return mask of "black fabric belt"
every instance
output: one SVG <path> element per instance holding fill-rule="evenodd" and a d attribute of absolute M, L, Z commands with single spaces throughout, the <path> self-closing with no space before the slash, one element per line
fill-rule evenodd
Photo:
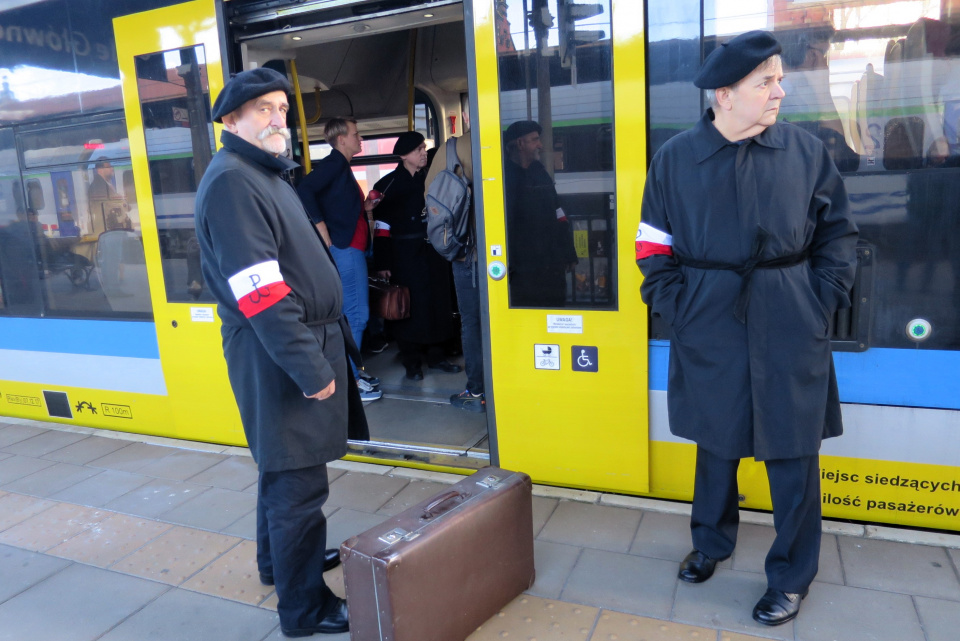
<path fill-rule="evenodd" d="M 339 321 L 340 317 L 339 315 L 336 317 L 319 320 L 309 321 L 304 323 L 306 326 L 311 327 L 326 325 L 336 323 Z"/>
<path fill-rule="evenodd" d="M 770 235 L 763 227 L 758 227 L 752 256 L 742 265 L 721 262 L 693 259 L 674 254 L 674 258 L 679 264 L 697 269 L 733 271 L 742 278 L 734 314 L 738 321 L 745 325 L 746 316 L 750 295 L 749 285 L 754 271 L 758 269 L 778 269 L 790 267 L 800 264 L 808 260 L 810 255 L 809 247 L 797 253 L 769 259 L 760 259 Z"/>

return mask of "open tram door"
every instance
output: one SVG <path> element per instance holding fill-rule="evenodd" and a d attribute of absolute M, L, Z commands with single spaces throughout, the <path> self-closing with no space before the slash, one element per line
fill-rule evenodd
<path fill-rule="evenodd" d="M 167 389 L 169 416 L 157 418 L 155 435 L 232 444 L 244 444 L 244 436 L 226 373 L 215 303 L 203 286 L 193 219 L 196 187 L 213 154 L 216 135 L 210 116 L 211 99 L 224 85 L 217 14 L 218 4 L 213 0 L 197 0 L 173 6 L 121 17 L 113 21 L 133 167 L 143 231 L 143 245 L 162 367 Z"/>

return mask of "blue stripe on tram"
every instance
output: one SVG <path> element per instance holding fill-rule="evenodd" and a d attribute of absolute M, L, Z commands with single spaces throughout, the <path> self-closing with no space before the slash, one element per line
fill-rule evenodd
<path fill-rule="evenodd" d="M 835 352 L 834 357 L 841 401 L 847 403 L 949 409 L 960 409 L 960 352 L 909 349 L 872 348 L 862 353 Z M 668 376 L 669 341 L 655 340 L 649 343 L 649 385 L 651 390 L 666 391 Z"/>
<path fill-rule="evenodd" d="M 20 318 L 0 318 L 0 349 L 44 352 L 159 359 L 159 352 L 155 324 L 151 321 L 120 321 Z"/>

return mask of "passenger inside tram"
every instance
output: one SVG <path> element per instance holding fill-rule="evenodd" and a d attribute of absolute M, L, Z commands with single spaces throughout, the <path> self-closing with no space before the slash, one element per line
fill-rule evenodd
<path fill-rule="evenodd" d="M 845 132 L 830 90 L 830 76 L 829 59 L 832 37 L 835 31 L 832 25 L 827 24 L 822 26 L 776 32 L 776 36 L 783 46 L 782 59 L 785 76 L 782 85 L 786 94 L 782 101 L 780 112 L 784 120 L 805 129 L 823 141 L 840 172 L 856 171 L 860 161 L 859 155 L 846 144 Z"/>

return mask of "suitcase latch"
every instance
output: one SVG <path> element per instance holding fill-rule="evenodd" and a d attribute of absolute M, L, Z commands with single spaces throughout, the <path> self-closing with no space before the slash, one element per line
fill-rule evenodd
<path fill-rule="evenodd" d="M 501 485 L 502 481 L 498 476 L 491 475 L 484 478 L 483 480 L 477 481 L 477 485 L 488 488 L 494 489 Z"/>
<path fill-rule="evenodd" d="M 390 531 L 379 537 L 379 540 L 390 545 L 391 545 L 399 541 L 409 534 L 407 531 L 400 528 L 395 529 Z"/>

